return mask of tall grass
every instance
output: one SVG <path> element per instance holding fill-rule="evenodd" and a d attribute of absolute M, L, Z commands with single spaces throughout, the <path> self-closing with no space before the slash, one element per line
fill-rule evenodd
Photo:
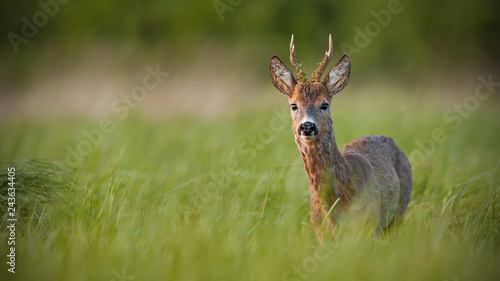
<path fill-rule="evenodd" d="M 72 169 L 68 168 L 64 163 L 60 161 L 36 159 L 28 159 L 18 162 L 5 162 L 2 166 L 11 167 L 18 171 L 14 177 L 14 185 L 16 189 L 15 195 L 17 203 L 16 208 L 20 218 L 24 219 L 33 215 L 39 216 L 47 206 L 63 199 L 60 195 L 66 195 L 73 183 L 74 178 Z M 7 167 L 0 172 L 0 185 L 2 188 L 0 191 L 0 206 L 3 216 L 7 214 L 8 199 L 9 175 Z M 4 228 L 5 219 L 1 224 Z"/>
<path fill-rule="evenodd" d="M 416 149 L 415 140 L 427 139 L 435 127 L 443 127 L 449 137 L 424 158 L 412 163 L 414 174 L 414 191 L 405 222 L 384 237 L 372 238 L 364 226 L 346 218 L 339 222 L 338 236 L 321 249 L 309 223 L 309 202 L 306 175 L 288 123 L 275 130 L 270 138 L 260 140 L 274 115 L 273 109 L 283 110 L 281 106 L 246 109 L 235 115 L 222 114 L 216 117 L 176 116 L 154 119 L 132 116 L 121 123 L 87 156 L 78 170 L 70 170 L 66 181 L 55 181 L 53 173 L 35 173 L 49 168 L 54 171 L 68 171 L 49 162 L 38 161 L 34 167 L 19 165 L 17 182 L 33 183 L 24 186 L 34 198 L 46 198 L 36 193 L 43 186 L 50 195 L 60 195 L 62 199 L 41 201 L 44 211 L 33 208 L 38 217 L 17 229 L 18 262 L 15 275 L 9 274 L 3 266 L 0 273 L 1 280 L 476 280 L 498 280 L 500 272 L 498 205 L 500 149 L 497 144 L 500 134 L 495 101 L 484 103 L 455 130 L 441 118 L 446 107 L 432 104 L 432 98 L 421 99 L 386 96 L 385 103 L 375 94 L 345 97 L 334 99 L 333 116 L 337 142 L 341 145 L 360 135 L 373 133 L 391 135 L 407 154 Z M 2 160 L 17 161 L 29 158 L 64 160 L 67 145 L 74 147 L 82 138 L 81 130 L 94 128 L 99 120 L 85 117 L 72 117 L 63 121 L 25 120 L 0 125 L 5 134 L 0 153 Z M 2 239 L 0 245 L 1 252 L 6 253 L 7 243 Z M 58 186 L 54 182 L 63 182 L 65 187 L 52 190 Z M 24 197 L 18 197 L 19 204 L 25 204 Z"/>

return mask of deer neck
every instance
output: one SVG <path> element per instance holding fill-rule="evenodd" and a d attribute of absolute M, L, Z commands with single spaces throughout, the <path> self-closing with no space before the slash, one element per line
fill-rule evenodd
<path fill-rule="evenodd" d="M 337 146 L 333 132 L 333 128 L 330 128 L 327 133 L 320 136 L 312 141 L 306 141 L 298 137 L 295 138 L 302 156 L 309 183 L 311 195 L 314 196 L 325 205 L 330 206 L 335 203 L 339 198 L 341 202 L 350 197 L 349 192 L 348 185 L 350 169 Z"/>

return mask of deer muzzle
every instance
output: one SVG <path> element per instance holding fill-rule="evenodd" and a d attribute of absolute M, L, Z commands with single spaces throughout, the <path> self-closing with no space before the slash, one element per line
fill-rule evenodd
<path fill-rule="evenodd" d="M 304 122 L 299 126 L 298 131 L 299 135 L 303 136 L 309 139 L 312 138 L 314 138 L 318 133 L 319 132 L 318 129 L 314 123 L 310 122 Z"/>

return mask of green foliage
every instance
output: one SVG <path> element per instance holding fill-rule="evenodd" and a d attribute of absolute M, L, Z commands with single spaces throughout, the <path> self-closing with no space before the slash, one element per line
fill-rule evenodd
<path fill-rule="evenodd" d="M 73 186 L 72 182 L 74 177 L 72 170 L 59 161 L 32 159 L 28 159 L 20 162 L 11 162 L 3 163 L 0 173 L 0 208 L 3 220 L 1 226 L 5 228 L 7 215 L 8 197 L 8 188 L 15 185 L 16 212 L 20 217 L 20 223 L 25 223 L 24 220 L 29 219 L 34 215 L 39 217 L 47 205 L 54 204 L 61 201 L 61 194 L 67 196 L 69 189 Z M 7 167 L 12 168 L 16 170 L 12 185 L 9 185 L 9 179 Z"/>
<path fill-rule="evenodd" d="M 278 126 L 271 138 L 261 139 L 273 116 L 273 107 L 243 109 L 236 115 L 223 114 L 217 117 L 173 116 L 163 119 L 149 119 L 137 116 L 129 116 L 86 157 L 78 173 L 72 172 L 77 184 L 65 181 L 65 188 L 50 192 L 65 197 L 64 203 L 48 203 L 37 219 L 17 229 L 17 280 L 113 280 L 123 273 L 138 280 L 284 280 L 303 280 L 333 280 L 495 280 L 498 276 L 500 238 L 498 233 L 499 147 L 500 130 L 495 119 L 497 101 L 484 102 L 457 130 L 449 131 L 446 142 L 437 144 L 433 152 L 412 164 L 414 173 L 414 191 L 405 222 L 384 237 L 371 238 L 366 228 L 347 217 L 339 223 L 337 238 L 325 246 L 331 250 L 317 258 L 318 244 L 310 226 L 307 179 L 289 125 Z M 419 97 L 414 100 L 374 92 L 371 87 L 364 96 L 348 95 L 334 99 L 333 118 L 338 143 L 342 145 L 357 136 L 371 133 L 391 135 L 407 154 L 416 149 L 415 140 L 422 140 L 436 127 L 448 128 L 442 119 L 443 108 L 434 104 L 432 98 Z M 29 120 L 0 125 L 5 137 L 0 152 L 1 159 L 17 160 L 36 157 L 65 159 L 67 146 L 76 147 L 82 129 L 93 128 L 100 121 L 83 117 L 49 122 Z M 53 185 L 53 172 L 41 177 L 29 177 L 31 173 L 49 168 L 58 171 L 62 168 L 47 162 L 27 161 L 31 165 L 19 166 L 19 178 L 43 186 Z M 404 111 L 386 110 L 388 100 L 405 107 Z M 13 277 L 2 268 L 1 279 Z M 5 254 L 6 243 L 0 243 L 0 251 Z M 28 145 L 32 139 L 39 140 L 39 145 Z M 19 197 L 20 204 L 29 199 Z"/>
<path fill-rule="evenodd" d="M 31 57 L 52 53 L 56 55 L 67 52 L 74 57 L 80 52 L 88 52 L 94 44 L 104 42 L 120 49 L 133 45 L 135 52 L 149 52 L 160 49 L 172 57 L 187 57 L 212 44 L 218 45 L 223 51 L 244 46 L 251 46 L 251 63 L 263 51 L 267 60 L 272 52 L 287 52 L 286 44 L 291 34 L 295 34 L 299 61 L 317 60 L 327 46 L 327 35 L 333 33 L 336 52 L 341 54 L 340 45 L 346 43 L 356 47 L 356 27 L 366 33 L 370 22 L 378 22 L 374 14 L 387 10 L 390 5 L 397 5 L 401 11 L 391 15 L 387 24 L 378 23 L 380 30 L 370 37 L 368 45 L 351 54 L 360 70 L 371 70 L 386 66 L 397 65 L 397 73 L 417 73 L 435 68 L 437 63 L 444 61 L 453 66 L 491 64 L 498 62 L 499 36 L 500 22 L 496 13 L 500 8 L 498 1 L 435 1 L 429 0 L 407 1 L 403 0 L 349 1 L 317 1 L 313 2 L 297 1 L 235 1 L 219 0 L 229 8 L 218 12 L 214 6 L 215 1 L 107 1 L 90 0 L 86 1 L 72 1 L 60 6 L 56 15 L 50 19 L 27 44 L 20 44 L 21 51 L 15 56 L 12 48 L 7 39 L 1 50 L 5 57 L 1 57 L 9 70 L 20 65 L 23 59 L 32 64 Z M 0 33 L 6 35 L 11 32 L 22 35 L 23 16 L 32 21 L 33 15 L 42 10 L 37 1 L 22 2 L 4 0 L 0 6 Z M 250 52 L 246 49 L 240 53 L 245 57 Z M 24 75 L 24 71 L 19 71 L 19 75 Z"/>

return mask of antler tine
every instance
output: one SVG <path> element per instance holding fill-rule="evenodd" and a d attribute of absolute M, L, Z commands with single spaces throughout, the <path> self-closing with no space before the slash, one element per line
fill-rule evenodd
<path fill-rule="evenodd" d="M 332 56 L 333 52 L 332 42 L 331 33 L 329 36 L 329 49 L 325 54 L 325 56 L 322 62 L 320 63 L 315 71 L 312 76 L 312 81 L 316 81 L 317 82 L 320 80 L 321 76 L 326 68 Z"/>
<path fill-rule="evenodd" d="M 290 59 L 291 63 L 295 70 L 298 81 L 305 82 L 305 76 L 300 64 L 297 62 L 296 57 L 294 43 L 294 37 L 293 33 L 291 37 L 290 48 Z"/>
<path fill-rule="evenodd" d="M 298 75 L 299 71 L 298 62 L 297 64 L 296 57 L 294 43 L 294 36 L 293 33 L 291 37 L 290 48 L 290 61 L 295 70 L 297 75 Z"/>

